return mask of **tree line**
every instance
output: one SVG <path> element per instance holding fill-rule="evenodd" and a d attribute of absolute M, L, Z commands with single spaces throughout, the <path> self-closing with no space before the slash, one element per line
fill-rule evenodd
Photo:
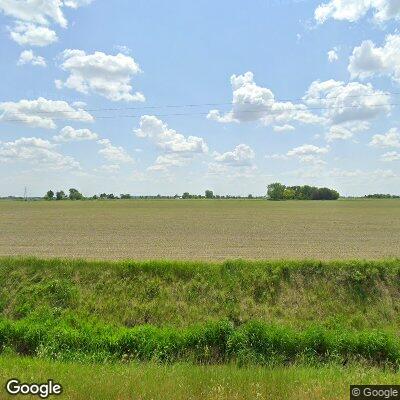
<path fill-rule="evenodd" d="M 112 193 L 108 194 L 106 193 L 96 194 L 87 198 L 75 188 L 70 188 L 67 195 L 63 190 L 54 192 L 53 190 L 47 191 L 43 198 L 46 200 L 95 200 L 99 199 L 102 200 L 125 199 L 262 199 L 266 197 L 262 196 L 253 196 L 251 193 L 246 196 L 226 195 L 215 195 L 212 190 L 206 190 L 204 195 L 198 194 L 190 194 L 189 192 L 185 192 L 181 195 L 176 194 L 172 196 L 160 195 L 140 195 L 136 196 L 129 194 L 120 194 L 119 196 Z"/>
<path fill-rule="evenodd" d="M 336 200 L 340 197 L 339 193 L 335 190 L 324 187 L 320 188 L 312 186 L 307 185 L 301 186 L 286 186 L 278 182 L 270 184 L 267 188 L 267 198 L 271 200 Z"/>
<path fill-rule="evenodd" d="M 154 196 L 147 195 L 145 196 L 134 196 L 130 194 L 120 194 L 119 196 L 112 193 L 106 193 L 96 194 L 87 198 L 78 190 L 74 188 L 70 188 L 67 195 L 63 190 L 58 191 L 48 190 L 44 197 L 45 200 L 103 200 L 126 199 L 256 199 L 281 200 L 335 200 L 339 198 L 339 193 L 333 189 L 325 188 L 320 188 L 306 185 L 302 186 L 286 186 L 277 182 L 267 186 L 267 196 L 253 196 L 251 193 L 246 196 L 222 195 L 217 195 L 211 190 L 205 190 L 204 195 L 198 194 L 192 194 L 185 192 L 181 195 L 176 194 L 173 196 L 163 196 L 159 194 Z"/>
<path fill-rule="evenodd" d="M 371 194 L 363 196 L 366 198 L 375 199 L 399 199 L 400 197 L 399 195 L 383 194 L 378 193 L 376 194 Z"/>

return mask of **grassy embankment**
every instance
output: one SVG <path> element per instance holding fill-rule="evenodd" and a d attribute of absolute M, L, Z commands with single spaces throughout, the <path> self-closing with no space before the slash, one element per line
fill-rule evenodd
<path fill-rule="evenodd" d="M 400 260 L 366 262 L 358 261 L 349 262 L 277 261 L 208 263 L 196 262 L 100 262 L 0 258 L 1 305 L 0 342 L 5 350 L 20 354 L 66 360 L 122 361 L 149 360 L 168 362 L 186 361 L 203 364 L 225 363 L 274 365 L 361 362 L 394 368 L 400 363 L 400 342 L 398 337 L 400 296 Z"/>

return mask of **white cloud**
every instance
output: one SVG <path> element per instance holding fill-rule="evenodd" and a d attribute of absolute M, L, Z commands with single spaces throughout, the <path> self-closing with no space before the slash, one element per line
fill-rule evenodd
<path fill-rule="evenodd" d="M 388 35 L 385 40 L 385 44 L 381 47 L 376 47 L 374 43 L 371 40 L 363 41 L 360 46 L 355 47 L 351 56 L 348 68 L 352 78 L 359 78 L 364 79 L 376 75 L 387 75 L 400 84 L 400 35 Z"/>
<path fill-rule="evenodd" d="M 99 155 L 100 154 L 106 159 L 111 162 L 118 163 L 131 163 L 135 160 L 128 154 L 124 148 L 120 146 L 113 146 L 109 139 L 101 139 L 96 142 L 104 147 L 99 150 Z"/>
<path fill-rule="evenodd" d="M 23 137 L 12 142 L 0 143 L 0 161 L 5 162 L 26 162 L 46 168 L 59 170 L 62 169 L 80 169 L 79 163 L 72 157 L 63 155 L 56 150 L 55 145 L 50 143 L 49 141 L 34 137 L 27 138 Z"/>
<path fill-rule="evenodd" d="M 320 156 L 329 152 L 329 147 L 320 147 L 313 145 L 309 144 L 305 144 L 294 148 L 290 150 L 285 154 L 274 154 L 265 156 L 267 159 L 280 160 L 287 160 L 291 158 L 296 158 L 302 163 L 306 163 L 316 165 L 321 165 L 326 163 L 320 157 Z"/>
<path fill-rule="evenodd" d="M 287 152 L 287 156 L 291 157 L 294 156 L 304 156 L 308 155 L 325 154 L 329 152 L 329 148 L 327 147 L 320 147 L 313 145 L 309 144 L 305 144 L 291 150 Z"/>
<path fill-rule="evenodd" d="M 390 112 L 391 108 L 390 103 L 390 96 L 386 93 L 379 90 L 375 90 L 371 84 L 362 84 L 358 82 L 351 82 L 347 84 L 341 81 L 337 81 L 331 80 L 321 82 L 319 80 L 312 82 L 306 94 L 303 98 L 310 107 L 321 108 L 321 116 L 325 119 L 325 123 L 331 129 L 327 136 L 329 140 L 350 138 L 354 133 L 369 129 L 370 125 L 370 121 L 379 116 L 386 115 Z"/>
<path fill-rule="evenodd" d="M 46 61 L 43 57 L 35 55 L 32 50 L 26 50 L 22 52 L 21 52 L 17 65 L 21 65 L 30 64 L 34 66 L 39 66 L 46 67 Z"/>
<path fill-rule="evenodd" d="M 275 100 L 274 95 L 270 89 L 258 86 L 254 81 L 254 77 L 252 72 L 247 72 L 243 75 L 231 75 L 231 84 L 233 93 L 232 110 L 224 114 L 217 110 L 211 110 L 206 118 L 223 123 L 259 121 L 265 125 L 275 124 L 280 125 L 286 124 L 290 122 L 298 122 L 310 124 L 321 122 L 319 118 L 310 112 L 304 104 L 296 104 L 289 102 L 280 102 Z"/>
<path fill-rule="evenodd" d="M 349 139 L 353 137 L 354 133 L 351 129 L 346 128 L 345 126 L 335 125 L 331 127 L 330 128 L 327 134 L 326 132 L 325 139 L 329 142 L 336 140 L 345 140 Z"/>
<path fill-rule="evenodd" d="M 54 141 L 63 142 L 82 141 L 91 140 L 95 140 L 99 137 L 98 136 L 97 134 L 88 129 L 75 129 L 70 126 L 65 126 L 59 133 L 59 135 L 53 136 Z"/>
<path fill-rule="evenodd" d="M 144 101 L 145 99 L 142 93 L 138 92 L 132 93 L 131 79 L 141 71 L 139 66 L 132 57 L 119 53 L 115 56 L 96 51 L 94 54 L 86 54 L 85 51 L 67 49 L 62 53 L 63 61 L 60 68 L 69 73 L 69 75 L 65 82 L 57 79 L 56 84 L 57 88 L 66 87 L 77 91 L 86 94 L 93 92 L 113 101 Z"/>
<path fill-rule="evenodd" d="M 319 164 L 326 164 L 319 156 L 329 152 L 329 147 L 320 147 L 313 145 L 309 144 L 305 144 L 292 149 L 288 151 L 286 154 L 287 157 L 293 157 L 298 158 L 300 162 L 304 163 Z"/>
<path fill-rule="evenodd" d="M 392 151 L 385 153 L 381 156 L 381 160 L 385 162 L 389 162 L 396 161 L 400 160 L 400 152 L 395 151 Z"/>
<path fill-rule="evenodd" d="M 0 0 L 0 11 L 9 16 L 21 21 L 30 22 L 41 25 L 48 25 L 51 23 L 57 24 L 64 28 L 67 28 L 68 23 L 63 13 L 62 7 L 77 8 L 89 4 L 94 0 L 12 0 Z"/>
<path fill-rule="evenodd" d="M 0 103 L 0 111 L 4 111 L 0 117 L 0 121 L 18 122 L 29 126 L 50 129 L 56 128 L 55 119 L 73 120 L 87 122 L 92 122 L 93 118 L 90 114 L 82 109 L 73 107 L 64 101 L 53 101 L 40 97 L 35 100 L 26 100 L 24 99 L 17 102 L 6 102 Z"/>
<path fill-rule="evenodd" d="M 339 59 L 336 49 L 331 49 L 333 50 L 329 50 L 327 54 L 329 62 L 332 63 L 338 60 Z"/>
<path fill-rule="evenodd" d="M 281 132 L 294 131 L 295 129 L 292 125 L 288 124 L 283 124 L 285 125 L 277 125 L 273 127 L 273 130 L 277 132 Z"/>
<path fill-rule="evenodd" d="M 150 140 L 163 150 L 167 152 L 180 153 L 205 153 L 209 150 L 203 138 L 195 136 L 190 136 L 186 137 L 183 135 L 168 127 L 168 125 L 161 120 L 154 116 L 145 115 L 140 118 L 139 129 L 134 130 L 134 133 L 141 138 L 146 138 Z"/>
<path fill-rule="evenodd" d="M 400 19 L 400 4 L 398 0 L 331 0 L 327 3 L 320 4 L 316 9 L 314 16 L 316 21 L 319 23 L 324 23 L 327 19 L 332 18 L 336 20 L 343 20 L 351 22 L 354 22 L 365 16 L 370 11 L 372 11 L 375 21 L 382 22 L 392 19 Z"/>
<path fill-rule="evenodd" d="M 68 24 L 63 12 L 63 7 L 76 8 L 89 4 L 93 0 L 0 0 L 0 12 L 14 19 L 14 26 L 9 29 L 11 39 L 21 45 L 38 46 L 46 46 L 58 40 L 56 32 L 50 28 L 51 23 L 66 28 Z"/>
<path fill-rule="evenodd" d="M 74 9 L 79 8 L 79 7 L 88 5 L 95 0 L 64 0 L 63 4 L 67 7 L 74 8 Z"/>
<path fill-rule="evenodd" d="M 198 154 L 204 154 L 208 152 L 208 147 L 203 138 L 195 136 L 186 136 L 168 127 L 166 123 L 154 116 L 145 115 L 140 118 L 139 128 L 134 130 L 135 136 L 142 138 L 147 138 L 167 154 L 160 155 L 156 160 L 154 165 L 149 168 L 151 170 L 165 170 L 171 167 L 176 167 L 185 165 L 190 161 Z"/>
<path fill-rule="evenodd" d="M 22 46 L 33 46 L 42 47 L 47 46 L 57 41 L 58 39 L 56 32 L 52 30 L 45 26 L 40 26 L 30 23 L 17 22 L 12 29 L 10 27 L 10 35 L 11 39 L 17 43 Z"/>
<path fill-rule="evenodd" d="M 389 147 L 396 148 L 400 148 L 400 135 L 397 129 L 398 128 L 392 128 L 385 134 L 377 134 L 372 137 L 372 139 L 369 144 L 374 147 L 388 148 Z"/>
<path fill-rule="evenodd" d="M 168 153 L 170 154 L 159 155 L 156 160 L 154 164 L 148 168 L 148 170 L 153 171 L 165 171 L 169 169 L 171 167 L 180 167 L 186 165 L 187 165 L 190 160 L 190 158 L 186 157 L 182 157 L 182 156 L 176 153 Z"/>
<path fill-rule="evenodd" d="M 0 10 L 4 12 L 7 15 L 15 18 L 15 19 L 34 23 L 42 25 L 48 25 L 53 22 L 63 27 L 67 27 L 67 21 L 64 16 L 62 10 L 63 2 L 59 0 L 0 0 Z"/>
<path fill-rule="evenodd" d="M 219 163 L 235 167 L 250 166 L 255 158 L 255 154 L 253 149 L 249 146 L 245 144 L 240 144 L 234 148 L 234 150 L 223 153 L 214 152 L 214 160 Z"/>

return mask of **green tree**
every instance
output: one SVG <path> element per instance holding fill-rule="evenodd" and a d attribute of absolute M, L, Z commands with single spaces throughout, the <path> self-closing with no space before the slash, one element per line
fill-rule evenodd
<path fill-rule="evenodd" d="M 296 198 L 296 191 L 291 188 L 287 188 L 284 190 L 283 197 L 286 200 L 292 200 Z"/>
<path fill-rule="evenodd" d="M 69 190 L 69 199 L 72 200 L 79 200 L 83 199 L 83 196 L 77 189 L 71 188 Z"/>
<path fill-rule="evenodd" d="M 54 198 L 54 192 L 51 190 L 49 190 L 44 197 L 45 200 L 53 200 Z"/>
<path fill-rule="evenodd" d="M 63 200 L 67 198 L 66 193 L 65 195 L 64 191 L 61 190 L 61 191 L 56 192 L 56 200 Z"/>
<path fill-rule="evenodd" d="M 215 197 L 214 196 L 213 191 L 209 190 L 206 190 L 205 192 L 205 196 L 207 199 L 211 199 Z"/>
<path fill-rule="evenodd" d="M 283 199 L 284 192 L 286 187 L 282 184 L 278 182 L 268 185 L 267 190 L 267 195 L 269 199 L 274 200 L 279 200 Z"/>
<path fill-rule="evenodd" d="M 182 196 L 182 199 L 187 199 L 191 198 L 191 197 L 189 193 L 190 192 L 184 192 Z"/>

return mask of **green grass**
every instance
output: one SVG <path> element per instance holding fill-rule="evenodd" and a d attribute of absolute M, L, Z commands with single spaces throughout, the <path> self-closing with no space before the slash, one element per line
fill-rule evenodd
<path fill-rule="evenodd" d="M 193 326 L 185 329 L 169 328 L 159 328 L 149 325 L 139 326 L 132 328 L 117 328 L 107 325 L 80 320 L 71 316 L 62 318 L 50 314 L 27 318 L 19 321 L 0 320 L 0 347 L 19 354 L 63 360 L 93 361 L 100 362 L 128 360 L 141 361 L 155 361 L 165 363 L 184 361 L 199 364 L 223 364 L 232 362 L 238 365 L 288 365 L 296 363 L 315 364 L 331 362 L 344 363 L 360 360 L 367 363 L 389 367 L 397 369 L 400 364 L 400 344 L 398 336 L 374 330 L 356 332 L 341 330 L 330 331 L 314 325 L 303 331 L 296 331 L 286 327 L 269 325 L 253 321 L 235 328 L 232 324 L 226 321 Z"/>
<path fill-rule="evenodd" d="M 350 330 L 374 328 L 384 330 L 398 331 L 400 327 L 400 260 L 319 262 L 315 261 L 229 261 L 222 263 L 155 261 L 143 262 L 127 261 L 123 262 L 68 260 L 43 260 L 31 258 L 0 258 L 0 316 L 13 320 L 25 318 L 44 309 L 62 316 L 68 314 L 80 319 L 96 318 L 102 323 L 119 327 L 130 327 L 146 324 L 162 327 L 166 325 L 179 328 L 216 321 L 227 320 L 237 326 L 253 320 L 300 329 L 306 328 L 314 322 L 328 329 L 344 328 Z"/>
<path fill-rule="evenodd" d="M 299 362 L 326 362 L 362 359 L 373 364 L 397 366 L 400 362 L 400 345 L 398 334 L 398 325 L 400 260 L 319 262 L 313 261 L 229 261 L 222 263 L 149 261 L 145 262 L 126 261 L 122 262 L 4 258 L 0 262 L 1 303 L 0 344 L 19 353 L 65 359 L 119 360 L 123 358 L 169 362 L 188 361 L 199 363 L 284 364 Z"/>
<path fill-rule="evenodd" d="M 400 256 L 398 241 L 400 234 L 400 200 L 289 201 L 279 202 L 260 200 L 165 200 L 157 201 L 72 201 L 58 202 L 38 201 L 34 202 L 0 201 L 0 255 L 23 255 L 43 257 L 57 257 L 103 259 L 138 259 L 223 260 L 235 258 L 254 259 L 377 259 Z"/>
<path fill-rule="evenodd" d="M 135 363 L 87 364 L 67 362 L 52 362 L 47 360 L 24 357 L 0 356 L 0 387 L 11 377 L 17 377 L 22 381 L 33 382 L 31 381 L 46 382 L 50 377 L 63 385 L 64 392 L 60 399 L 82 399 L 111 400 L 115 399 L 166 400 L 232 400 L 276 399 L 297 400 L 326 400 L 349 399 L 349 384 L 400 384 L 400 374 L 362 365 L 343 367 L 332 365 L 313 367 L 302 366 L 280 367 L 247 367 L 239 368 L 233 365 L 196 366 L 189 364 L 164 365 L 151 363 Z M 0 389 L 0 398 L 6 398 L 5 391 Z"/>

